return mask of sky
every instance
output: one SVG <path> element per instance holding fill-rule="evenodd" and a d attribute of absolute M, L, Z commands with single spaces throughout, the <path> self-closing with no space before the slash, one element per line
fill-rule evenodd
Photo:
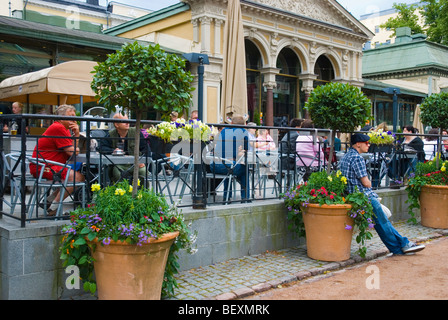
<path fill-rule="evenodd" d="M 359 19 L 362 14 L 372 13 L 392 8 L 393 2 L 401 3 L 405 3 L 410 4 L 419 2 L 419 0 L 391 0 L 370 0 L 336 0 L 355 17 Z M 114 0 L 117 2 L 123 3 L 147 9 L 154 10 L 158 10 L 165 7 L 175 4 L 179 2 L 179 0 Z M 100 0 L 100 5 L 105 5 L 107 0 Z"/>

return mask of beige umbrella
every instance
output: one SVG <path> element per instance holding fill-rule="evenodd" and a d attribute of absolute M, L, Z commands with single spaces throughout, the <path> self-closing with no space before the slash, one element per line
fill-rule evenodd
<path fill-rule="evenodd" d="M 225 120 L 233 114 L 239 114 L 243 115 L 247 114 L 247 95 L 246 72 L 245 51 L 243 27 L 241 9 L 239 0 L 228 0 L 227 17 L 224 30 L 224 48 L 223 73 L 221 107 L 222 115 Z"/>
<path fill-rule="evenodd" d="M 413 123 L 413 127 L 417 129 L 420 134 L 423 134 L 424 132 L 424 130 L 422 122 L 420 116 L 421 112 L 420 105 L 417 105 L 415 110 Z"/>
<path fill-rule="evenodd" d="M 48 105 L 71 104 L 96 101 L 95 94 L 90 86 L 93 78 L 94 67 L 98 63 L 93 61 L 76 60 L 63 63 L 37 71 L 5 79 L 0 84 L 0 101 L 16 101 L 24 103 L 28 102 L 34 104 L 44 104 Z"/>

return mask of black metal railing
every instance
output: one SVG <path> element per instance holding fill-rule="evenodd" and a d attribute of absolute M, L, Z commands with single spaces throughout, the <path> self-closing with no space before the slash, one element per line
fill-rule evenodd
<path fill-rule="evenodd" d="M 182 141 L 167 148 L 166 143 L 142 134 L 143 146 L 139 162 L 145 165 L 139 178 L 143 179 L 144 185 L 165 196 L 168 201 L 180 207 L 191 207 L 199 209 L 214 205 L 279 199 L 286 190 L 306 180 L 313 171 L 327 170 L 329 158 L 328 144 L 323 137 L 331 137 L 331 129 L 307 129 L 276 127 L 255 127 L 269 130 L 275 149 L 257 151 L 254 138 L 248 133 L 252 126 L 223 124 L 209 124 L 217 133 L 205 141 Z M 117 122 L 127 122 L 135 126 L 135 120 L 83 117 L 68 117 L 24 114 L 20 115 L 0 115 L 1 122 L 20 121 L 22 129 L 34 119 L 50 121 L 61 120 L 74 120 L 85 124 L 85 132 L 79 137 L 72 137 L 74 146 L 80 148 L 80 154 L 73 156 L 70 160 L 73 170 L 78 170 L 86 178 L 82 186 L 70 181 L 66 186 L 75 190 L 63 204 L 63 210 L 70 210 L 80 205 L 85 205 L 92 200 L 91 184 L 98 183 L 105 186 L 121 179 L 131 180 L 134 162 L 132 156 L 115 155 L 104 149 L 104 142 L 119 139 L 105 135 Z M 10 132 L 0 134 L 0 149 L 2 160 L 0 164 L 0 214 L 19 220 L 24 228 L 27 221 L 51 219 L 56 217 L 47 217 L 39 206 L 40 199 L 33 192 L 43 185 L 29 174 L 29 162 L 35 152 L 40 155 L 38 147 L 39 134 L 27 134 L 23 129 L 20 135 L 15 135 Z M 413 169 L 418 160 L 418 155 L 406 152 L 400 142 L 383 148 L 372 149 L 364 156 L 373 188 L 378 189 L 400 186 Z M 342 141 L 340 151 L 336 151 L 329 167 L 336 171 L 338 161 L 349 147 L 349 143 Z M 422 138 L 431 136 L 437 139 L 433 154 L 437 152 L 439 146 L 446 152 L 441 154 L 444 160 L 447 153 L 439 135 L 416 134 Z M 142 120 L 142 125 L 156 126 L 160 121 Z M 101 129 L 93 129 L 91 124 L 105 123 Z M 125 144 L 131 144 L 135 137 L 125 137 Z M 118 178 L 112 174 L 115 168 L 120 168 Z M 299 136 L 308 138 L 293 141 L 297 131 Z M 34 206 L 30 205 L 30 197 L 35 197 Z M 14 161 L 6 155 L 15 154 Z M 396 134 L 401 138 L 408 134 Z M 48 138 L 58 139 L 62 137 L 53 136 Z M 57 219 L 69 218 L 62 215 Z M 314 155 L 312 150 L 319 150 Z"/>

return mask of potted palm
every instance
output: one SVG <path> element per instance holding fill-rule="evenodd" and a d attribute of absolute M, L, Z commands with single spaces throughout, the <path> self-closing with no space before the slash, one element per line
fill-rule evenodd
<path fill-rule="evenodd" d="M 299 236 L 306 237 L 307 255 L 311 258 L 324 261 L 342 261 L 350 258 L 353 229 L 359 230 L 355 240 L 360 246 L 358 252 L 362 258 L 366 253 L 366 241 L 371 239 L 372 235 L 370 231 L 373 227 L 373 209 L 367 197 L 362 193 L 349 194 L 344 190 L 348 180 L 339 171 L 328 174 L 324 171 L 312 173 L 308 181 L 293 188 L 283 195 L 288 212 L 287 216 L 290 223 L 290 228 L 294 229 Z"/>
<path fill-rule="evenodd" d="M 416 222 L 413 211 L 414 208 L 420 208 L 421 220 L 422 225 L 434 228 L 448 228 L 448 176 L 446 169 L 448 166 L 448 161 L 441 161 L 442 141 L 442 134 L 443 130 L 448 128 L 448 93 L 444 92 L 437 94 L 433 94 L 424 100 L 421 106 L 421 118 L 422 122 L 435 128 L 439 128 L 439 136 L 438 152 L 434 160 L 426 163 L 418 163 L 414 174 L 412 174 L 407 186 L 409 209 L 412 221 Z"/>
<path fill-rule="evenodd" d="M 84 289 L 94 294 L 98 290 L 98 298 L 106 300 L 138 300 L 159 299 L 163 296 L 171 296 L 177 284 L 174 276 L 178 271 L 177 252 L 183 248 L 192 253 L 194 252 L 191 246 L 193 242 L 183 216 L 175 207 L 170 207 L 164 198 L 145 188 L 139 188 L 137 196 L 133 196 L 133 188 L 130 184 L 126 180 L 102 189 L 99 184 L 92 184 L 93 203 L 84 208 L 79 208 L 71 213 L 70 222 L 62 228 L 63 235 L 60 249 L 63 266 L 78 266 Z"/>

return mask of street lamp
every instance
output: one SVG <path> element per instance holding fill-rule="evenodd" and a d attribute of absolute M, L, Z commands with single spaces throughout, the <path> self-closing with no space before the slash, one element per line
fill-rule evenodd
<path fill-rule="evenodd" d="M 193 197 L 193 209 L 205 209 L 206 205 L 206 201 L 205 196 L 203 193 L 203 169 L 201 160 L 202 152 L 201 148 L 195 148 L 194 146 L 193 150 L 194 170 L 196 178 L 196 184 L 195 193 Z M 209 64 L 208 55 L 204 54 L 194 53 L 187 53 L 182 56 L 191 63 L 198 63 L 198 70 L 197 68 L 198 75 L 198 120 L 203 121 L 203 84 L 204 64 Z M 199 145 L 202 146 L 201 141 L 198 141 Z"/>

